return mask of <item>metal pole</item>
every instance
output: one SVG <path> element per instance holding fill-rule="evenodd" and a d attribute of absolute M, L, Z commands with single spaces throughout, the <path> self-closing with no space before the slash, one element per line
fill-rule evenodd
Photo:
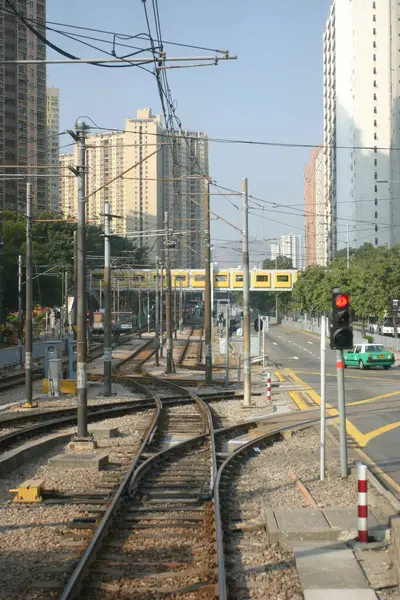
<path fill-rule="evenodd" d="M 350 259 L 349 246 L 349 225 L 347 224 L 346 228 L 347 232 L 346 245 L 346 250 L 347 264 L 347 268 L 349 268 Z"/>
<path fill-rule="evenodd" d="M 64 286 L 64 293 L 65 297 L 64 301 L 65 305 L 64 322 L 64 330 L 65 334 L 68 334 L 69 329 L 69 325 L 68 304 L 68 272 L 66 268 L 64 275 L 65 279 Z"/>
<path fill-rule="evenodd" d="M 177 338 L 177 291 L 176 282 L 175 280 L 174 293 L 174 308 L 173 314 L 174 322 L 174 336 L 176 340 Z"/>
<path fill-rule="evenodd" d="M 104 242 L 104 396 L 111 396 L 112 392 L 111 371 L 112 373 L 112 326 L 111 303 L 111 255 L 110 240 L 111 228 L 110 205 L 107 201 L 104 210 L 105 220 L 104 229 L 105 233 Z"/>
<path fill-rule="evenodd" d="M 166 210 L 165 215 L 165 246 L 166 268 L 166 315 L 167 337 L 167 351 L 166 374 L 169 374 L 173 372 L 173 351 L 172 328 L 172 299 L 171 280 L 170 257 L 169 246 L 170 242 L 169 238 L 168 219 L 168 213 Z"/>
<path fill-rule="evenodd" d="M 159 292 L 159 277 L 160 279 L 159 270 L 159 258 L 157 255 L 156 260 L 156 275 L 155 298 L 155 362 L 156 366 L 159 366 L 159 349 L 160 343 L 159 339 L 160 317 Z"/>
<path fill-rule="evenodd" d="M 261 355 L 262 349 L 262 341 L 261 322 L 261 317 L 259 312 L 258 317 L 258 343 L 259 355 Z"/>
<path fill-rule="evenodd" d="M 117 279 L 117 304 L 118 320 L 119 322 L 120 304 L 120 281 L 121 280 Z"/>
<path fill-rule="evenodd" d="M 32 290 L 32 184 L 27 181 L 26 188 L 26 275 L 25 279 L 26 295 L 25 334 L 25 384 L 26 402 L 24 406 L 27 408 L 33 408 L 32 399 L 32 311 L 33 307 Z"/>
<path fill-rule="evenodd" d="M 320 479 L 322 482 L 325 478 L 326 447 L 326 319 L 323 314 L 321 317 L 321 329 L 320 352 L 320 377 L 321 399 L 321 404 L 320 409 L 321 413 L 320 420 Z"/>
<path fill-rule="evenodd" d="M 100 278 L 99 283 L 99 308 L 101 311 L 102 305 L 102 282 Z"/>
<path fill-rule="evenodd" d="M 262 353 L 263 357 L 262 358 L 263 367 L 265 367 L 265 349 L 266 333 L 264 325 L 264 321 L 263 323 L 262 336 Z"/>
<path fill-rule="evenodd" d="M 163 266 L 161 263 L 160 276 L 160 358 L 163 358 L 163 348 L 164 326 L 163 303 L 163 295 L 164 279 Z"/>
<path fill-rule="evenodd" d="M 342 350 L 336 349 L 336 356 L 337 379 L 338 391 L 338 400 L 339 422 L 340 446 L 340 454 L 341 476 L 344 478 L 348 476 L 347 445 L 346 417 L 345 396 L 344 373 L 344 369 L 343 354 Z"/>
<path fill-rule="evenodd" d="M 180 281 L 179 301 L 179 328 L 181 334 L 183 331 L 183 298 L 182 281 Z"/>
<path fill-rule="evenodd" d="M 76 126 L 76 138 L 78 150 L 78 163 L 76 169 L 78 182 L 78 212 L 77 235 L 77 353 L 77 385 L 78 399 L 77 432 L 78 438 L 83 439 L 88 437 L 87 416 L 87 359 L 86 326 L 85 312 L 86 308 L 86 286 L 85 284 L 86 266 L 85 233 L 85 214 L 86 210 L 85 195 L 85 181 L 86 177 L 85 152 L 86 124 L 82 121 L 77 121 Z"/>
<path fill-rule="evenodd" d="M 3 251 L 4 244 L 3 235 L 3 214 L 0 210 L 0 323 L 5 323 L 4 308 L 4 302 L 3 304 L 4 296 L 4 292 L 3 288 L 4 282 L 4 274 Z"/>
<path fill-rule="evenodd" d="M 147 332 L 150 333 L 150 288 L 148 283 L 147 298 Z"/>
<path fill-rule="evenodd" d="M 208 189 L 204 196 L 205 240 L 205 290 L 204 294 L 205 310 L 205 382 L 208 384 L 212 383 L 212 299 L 212 283 L 211 260 L 210 224 L 210 186 L 208 183 Z"/>
<path fill-rule="evenodd" d="M 18 258 L 18 336 L 20 344 L 22 344 L 22 332 L 23 313 L 22 304 L 22 255 L 19 255 Z"/>
<path fill-rule="evenodd" d="M 138 322 L 139 334 L 139 338 L 141 338 L 142 321 L 141 320 L 141 279 L 139 274 L 139 279 L 138 283 L 139 287 L 138 292 Z"/>
<path fill-rule="evenodd" d="M 229 305 L 227 305 L 226 308 L 226 347 L 225 368 L 225 386 L 229 386 L 229 324 L 230 314 Z"/>
<path fill-rule="evenodd" d="M 244 389 L 244 406 L 251 406 L 251 380 L 250 357 L 250 327 L 249 304 L 249 256 L 248 233 L 248 197 L 247 178 L 243 178 L 242 183 L 243 217 L 243 229 L 242 236 L 243 256 L 242 260 L 243 270 L 243 344 L 244 348 L 243 367 Z"/>
<path fill-rule="evenodd" d="M 74 257 L 74 285 L 73 289 L 74 299 L 72 317 L 72 321 L 71 325 L 75 325 L 76 327 L 77 321 L 77 233 L 74 229 L 73 235 Z M 74 328 L 74 340 L 76 340 L 76 331 Z"/>

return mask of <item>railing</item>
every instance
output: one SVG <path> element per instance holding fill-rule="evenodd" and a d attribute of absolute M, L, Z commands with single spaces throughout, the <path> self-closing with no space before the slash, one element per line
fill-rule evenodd
<path fill-rule="evenodd" d="M 311 333 L 320 334 L 320 317 L 309 318 L 305 315 L 297 318 L 287 317 L 282 317 L 282 325 L 289 326 L 302 331 L 306 331 Z M 367 332 L 365 337 L 363 337 L 361 331 L 353 328 L 353 333 L 354 343 L 361 343 L 368 338 L 372 338 L 373 343 L 385 345 L 384 346 L 396 351 L 400 351 L 400 340 L 389 336 L 376 334 Z M 329 337 L 329 324 L 327 330 L 327 337 Z"/>

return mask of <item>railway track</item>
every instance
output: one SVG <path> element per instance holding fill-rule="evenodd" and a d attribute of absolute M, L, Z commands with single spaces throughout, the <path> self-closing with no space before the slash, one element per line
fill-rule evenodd
<path fill-rule="evenodd" d="M 192 370 L 196 370 L 200 368 L 202 355 L 202 347 L 203 327 L 192 326 L 189 335 L 185 341 L 182 351 L 177 362 L 179 367 Z M 195 337 L 198 339 L 191 339 Z"/>

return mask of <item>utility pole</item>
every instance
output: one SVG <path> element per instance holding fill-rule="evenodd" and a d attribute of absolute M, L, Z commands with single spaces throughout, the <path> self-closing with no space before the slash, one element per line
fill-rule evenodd
<path fill-rule="evenodd" d="M 78 163 L 74 171 L 77 177 L 78 183 L 78 212 L 77 235 L 77 389 L 78 395 L 77 434 L 77 438 L 83 441 L 88 440 L 87 391 L 87 345 L 86 341 L 87 337 L 86 332 L 86 292 L 85 277 L 86 273 L 85 222 L 86 203 L 85 202 L 85 180 L 86 176 L 85 151 L 85 145 L 87 125 L 84 121 L 77 120 L 76 125 L 76 131 L 71 133 L 77 144 L 78 154 Z"/>
<path fill-rule="evenodd" d="M 349 268 L 350 264 L 350 257 L 349 238 L 349 226 L 347 223 L 346 230 L 346 235 L 347 233 L 346 241 L 346 250 L 347 264 L 347 268 Z"/>
<path fill-rule="evenodd" d="M 117 279 L 117 306 L 118 320 L 119 322 L 120 304 L 120 281 L 121 280 Z"/>
<path fill-rule="evenodd" d="M 25 335 L 25 383 L 26 401 L 24 405 L 25 408 L 33 408 L 32 397 L 32 311 L 33 307 L 32 290 L 32 186 L 31 182 L 27 182 L 26 187 L 26 275 L 25 279 L 26 295 Z"/>
<path fill-rule="evenodd" d="M 261 356 L 262 351 L 263 351 L 261 343 L 262 338 L 261 337 L 261 320 L 260 311 L 258 314 L 257 320 L 258 318 L 258 343 L 259 355 Z"/>
<path fill-rule="evenodd" d="M 138 283 L 139 287 L 138 292 L 138 322 L 139 334 L 139 338 L 141 338 L 141 330 L 142 326 L 141 317 L 141 279 L 139 274 L 139 279 Z"/>
<path fill-rule="evenodd" d="M 147 332 L 150 333 L 150 286 L 148 282 L 147 297 Z"/>
<path fill-rule="evenodd" d="M 22 255 L 18 255 L 18 286 L 17 284 L 18 291 L 18 336 L 19 342 L 22 346 L 22 335 L 23 333 L 22 328 L 23 320 L 22 297 Z"/>
<path fill-rule="evenodd" d="M 163 266 L 161 263 L 160 276 L 160 358 L 163 358 L 163 342 L 164 326 L 163 303 L 163 291 L 164 283 Z"/>
<path fill-rule="evenodd" d="M 174 336 L 176 340 L 177 338 L 177 292 L 176 281 L 175 279 L 174 294 L 174 317 L 173 315 L 174 321 Z"/>
<path fill-rule="evenodd" d="M 105 204 L 105 222 L 104 253 L 104 396 L 111 396 L 112 391 L 111 387 L 112 355 L 112 326 L 111 303 L 111 257 L 110 240 L 111 226 L 110 205 L 107 201 Z"/>
<path fill-rule="evenodd" d="M 169 228 L 168 213 L 166 210 L 165 215 L 165 236 L 164 240 L 165 248 L 166 276 L 166 317 L 167 339 L 166 374 L 171 374 L 173 371 L 173 351 L 172 328 L 172 300 L 171 279 L 170 256 L 170 247 L 173 247 L 170 239 Z"/>
<path fill-rule="evenodd" d="M 212 319 L 211 268 L 211 251 L 210 228 L 210 184 L 208 184 L 207 192 L 204 196 L 205 230 L 205 306 L 205 382 L 208 384 L 212 383 Z"/>
<path fill-rule="evenodd" d="M 321 315 L 321 329 L 320 352 L 320 382 L 321 394 L 320 417 L 320 479 L 322 482 L 325 478 L 326 446 L 326 319 L 325 315 Z"/>
<path fill-rule="evenodd" d="M 242 236 L 243 256 L 242 260 L 243 270 L 243 346 L 244 350 L 243 363 L 244 395 L 244 406 L 251 406 L 251 381 L 250 358 L 250 326 L 249 303 L 249 255 L 248 232 L 248 195 L 247 178 L 243 178 L 242 183 L 243 219 L 243 232 Z"/>
<path fill-rule="evenodd" d="M 64 322 L 64 330 L 65 334 L 68 334 L 69 330 L 69 326 L 68 305 L 68 273 L 67 268 L 64 273 L 64 301 L 65 305 Z"/>
<path fill-rule="evenodd" d="M 182 281 L 180 281 L 179 300 L 179 327 L 180 333 L 183 333 L 183 298 Z"/>
<path fill-rule="evenodd" d="M 4 272 L 3 259 L 3 248 L 4 244 L 3 235 L 3 214 L 0 210 L 0 323 L 4 323 L 3 296 L 3 280 L 4 280 L 3 276 Z"/>
<path fill-rule="evenodd" d="M 159 266 L 159 258 L 157 255 L 156 260 L 156 271 L 155 294 L 155 362 L 156 366 L 159 366 L 159 356 L 160 338 L 159 332 L 160 322 L 160 316 L 159 293 L 159 285 L 160 281 Z"/>
<path fill-rule="evenodd" d="M 226 347 L 225 368 L 225 386 L 229 386 L 229 333 L 230 315 L 229 304 L 227 304 L 226 307 Z"/>
<path fill-rule="evenodd" d="M 77 233 L 74 229 L 73 236 L 74 258 L 74 289 L 73 287 L 74 301 L 73 306 L 74 306 L 72 315 L 73 315 L 71 324 L 76 326 L 77 322 Z M 76 340 L 76 331 L 74 328 L 74 340 Z"/>

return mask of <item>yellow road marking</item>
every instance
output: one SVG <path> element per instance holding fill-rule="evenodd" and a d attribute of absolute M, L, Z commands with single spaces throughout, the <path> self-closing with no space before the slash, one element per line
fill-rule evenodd
<path fill-rule="evenodd" d="M 354 406 L 362 404 L 369 403 L 383 399 L 395 396 L 400 395 L 400 389 L 399 391 L 393 392 L 388 393 L 369 398 L 365 399 L 366 400 L 355 401 L 350 403 L 346 403 L 346 406 Z"/>
<path fill-rule="evenodd" d="M 394 429 L 400 427 L 400 421 L 376 429 L 366 434 L 364 434 L 359 430 L 346 418 L 346 426 L 348 434 L 357 442 L 360 447 L 365 447 L 367 443 L 376 437 Z M 392 488 L 400 492 L 400 485 L 395 482 L 389 475 L 382 471 L 370 457 L 360 449 L 355 449 L 362 458 L 368 463 L 373 466 L 375 472 L 379 474 Z M 316 404 L 320 406 L 321 402 L 319 395 L 304 381 L 299 377 L 290 369 L 284 369 L 290 378 L 300 384 L 302 384 Z M 331 416 L 338 417 L 338 413 L 337 409 L 333 408 L 330 404 L 326 403 L 327 413 Z M 331 423 L 338 429 L 339 427 L 338 418 L 335 418 Z"/>
<path fill-rule="evenodd" d="M 351 375 L 346 372 L 345 379 L 362 379 L 366 381 L 378 381 L 382 383 L 390 382 L 391 383 L 399 383 L 399 379 L 392 379 L 373 377 L 358 375 Z M 301 374 L 320 375 L 320 371 L 313 371 L 297 370 L 296 368 L 295 372 Z M 329 377 L 336 377 L 336 373 L 327 373 L 326 376 Z"/>
<path fill-rule="evenodd" d="M 275 371 L 274 373 L 277 378 L 279 382 L 284 382 L 285 380 L 284 376 L 278 371 Z"/>
<path fill-rule="evenodd" d="M 302 399 L 299 393 L 298 392 L 290 391 L 289 394 L 292 399 L 301 411 L 302 410 L 309 410 L 310 408 Z"/>
<path fill-rule="evenodd" d="M 356 451 L 360 456 L 364 463 L 368 465 L 368 467 L 374 474 L 378 474 L 381 478 L 389 484 L 389 487 L 393 487 L 400 494 L 400 485 L 396 482 L 379 467 L 369 456 L 360 449 L 356 449 Z"/>

